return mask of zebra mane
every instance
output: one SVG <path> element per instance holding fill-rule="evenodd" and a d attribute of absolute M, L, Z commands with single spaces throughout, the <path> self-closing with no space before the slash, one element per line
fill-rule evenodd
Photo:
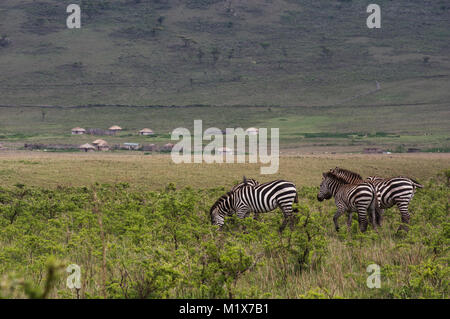
<path fill-rule="evenodd" d="M 349 176 L 352 179 L 356 179 L 362 181 L 363 181 L 363 179 L 361 175 L 355 172 L 342 168 L 337 167 L 333 169 L 330 169 L 330 172 L 337 175 L 338 175 L 339 173 L 340 177 L 345 179 L 345 176 Z M 348 184 L 348 181 L 347 182 Z"/>
<path fill-rule="evenodd" d="M 323 177 L 326 178 L 328 178 L 341 184 L 348 184 L 348 182 L 343 178 L 334 174 L 334 173 L 330 171 L 328 172 L 323 173 Z"/>

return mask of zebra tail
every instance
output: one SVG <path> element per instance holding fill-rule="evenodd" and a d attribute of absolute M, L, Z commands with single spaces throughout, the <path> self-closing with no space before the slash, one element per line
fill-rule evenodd
<path fill-rule="evenodd" d="M 298 199 L 298 194 L 297 192 L 294 199 L 294 203 L 298 203 L 299 202 Z"/>
<path fill-rule="evenodd" d="M 369 206 L 369 210 L 370 216 L 368 216 L 370 219 L 370 221 L 375 221 L 379 219 L 379 213 L 377 208 L 379 207 L 378 202 L 378 196 L 376 192 L 374 192 L 372 201 L 371 202 Z"/>

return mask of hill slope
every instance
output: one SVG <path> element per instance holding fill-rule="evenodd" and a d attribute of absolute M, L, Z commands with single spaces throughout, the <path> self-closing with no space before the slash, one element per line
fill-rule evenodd
<path fill-rule="evenodd" d="M 450 93 L 450 7 L 446 1 L 378 1 L 382 9 L 382 29 L 367 29 L 366 3 L 361 1 L 289 0 L 258 1 L 178 0 L 95 0 L 72 1 L 82 6 L 82 29 L 70 30 L 65 27 L 67 1 L 45 0 L 5 0 L 0 3 L 0 25 L 3 35 L 0 41 L 0 106 L 8 106 L 0 109 L 0 140 L 18 142 L 30 141 L 84 143 L 88 138 L 70 136 L 70 128 L 77 126 L 106 128 L 113 124 L 119 124 L 128 130 L 124 137 L 110 142 L 145 141 L 130 134 L 143 127 L 149 127 L 164 135 L 153 141 L 165 142 L 173 129 L 180 126 L 191 127 L 194 119 L 203 119 L 205 127 L 279 127 L 283 145 L 290 147 L 320 147 L 358 151 L 364 146 L 378 145 L 394 150 L 397 146 L 430 149 L 449 147 Z M 335 135 L 343 133 L 377 134 L 400 134 L 401 138 L 377 136 L 362 139 Z M 193 106 L 189 108 L 139 108 L 134 106 Z M 65 107 L 92 105 L 97 107 L 69 109 Z M 312 138 L 304 133 L 321 133 Z"/>
<path fill-rule="evenodd" d="M 297 0 L 249 1 L 191 0 L 187 1 L 165 0 L 152 1 L 140 0 L 93 0 L 71 1 L 82 5 L 82 29 L 70 30 L 65 27 L 67 1 L 43 0 L 5 1 L 0 4 L 1 30 L 12 41 L 8 46 L 0 48 L 0 85 L 2 89 L 1 104 L 64 105 L 96 104 L 169 105 L 203 104 L 226 105 L 234 104 L 293 105 L 327 105 L 339 103 L 404 103 L 449 101 L 450 40 L 450 8 L 445 1 L 378 1 L 382 9 L 382 29 L 367 29 L 366 3 L 359 1 L 327 1 Z M 375 80 L 380 83 L 382 90 L 371 95 L 350 99 L 376 88 Z M 429 57 L 426 64 L 423 57 Z"/>

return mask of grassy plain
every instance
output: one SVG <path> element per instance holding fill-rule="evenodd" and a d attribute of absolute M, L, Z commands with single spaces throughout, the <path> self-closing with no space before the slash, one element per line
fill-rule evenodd
<path fill-rule="evenodd" d="M 448 176 L 450 161 L 448 154 L 347 155 L 281 156 L 280 173 L 270 176 L 259 176 L 259 166 L 246 164 L 197 165 L 174 165 L 168 156 L 125 154 L 53 154 L 33 152 L 1 152 L 0 157 L 0 271 L 3 275 L 0 285 L 0 297 L 103 298 L 448 298 L 449 197 Z M 368 233 L 360 234 L 355 216 L 350 234 L 343 228 L 338 234 L 334 229 L 332 219 L 335 209 L 333 201 L 317 202 L 316 195 L 322 172 L 336 166 L 345 167 L 359 172 L 364 176 L 375 174 L 386 176 L 405 175 L 418 179 L 426 188 L 417 191 L 411 204 L 412 220 L 409 234 L 397 233 L 400 217 L 397 208 L 387 209 L 380 233 L 376 233 L 369 227 Z M 213 202 L 244 175 L 264 181 L 282 177 L 295 182 L 299 192 L 299 220 L 292 232 L 288 227 L 282 235 L 277 232 L 282 219 L 279 211 L 265 214 L 259 222 L 249 218 L 243 221 L 228 220 L 224 232 L 217 233 L 210 224 L 208 212 Z M 66 287 L 65 267 L 73 262 L 81 267 L 82 289 L 77 292 Z M 370 264 L 379 264 L 381 271 L 381 289 L 369 289 L 366 284 Z M 44 288 L 49 281 L 53 288 L 46 293 Z"/>
<path fill-rule="evenodd" d="M 280 156 L 279 173 L 272 175 L 260 175 L 260 166 L 269 166 L 266 164 L 173 164 L 170 155 L 145 155 L 141 151 L 138 156 L 135 152 L 123 153 L 60 153 L 24 152 L 0 152 L 0 186 L 10 187 L 17 183 L 22 183 L 26 185 L 44 187 L 91 185 L 95 183 L 110 183 L 127 182 L 132 187 L 142 187 L 152 190 L 161 189 L 169 183 L 173 183 L 180 187 L 204 188 L 225 186 L 230 187 L 244 175 L 264 181 L 281 178 L 293 181 L 300 187 L 305 186 L 316 186 L 320 184 L 322 172 L 337 166 L 346 168 L 359 172 L 364 176 L 376 175 L 387 176 L 407 175 L 425 181 L 439 172 L 450 167 L 450 154 L 385 154 L 381 155 L 341 154 L 298 155 Z"/>

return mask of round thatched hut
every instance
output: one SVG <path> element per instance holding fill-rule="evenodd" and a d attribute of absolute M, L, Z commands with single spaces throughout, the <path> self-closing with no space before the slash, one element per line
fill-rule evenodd
<path fill-rule="evenodd" d="M 114 125 L 112 126 L 108 129 L 111 133 L 113 133 L 114 134 L 123 130 L 122 129 L 120 126 Z"/>
<path fill-rule="evenodd" d="M 101 139 L 98 139 L 92 142 L 92 144 L 98 149 L 96 150 L 104 151 L 108 151 L 110 148 L 108 144 L 105 140 Z"/>
<path fill-rule="evenodd" d="M 85 144 L 84 144 L 80 146 L 79 145 L 79 149 L 84 151 L 87 152 L 95 151 L 97 149 L 94 146 L 88 143 L 87 143 Z"/>
<path fill-rule="evenodd" d="M 86 133 L 86 130 L 84 128 L 76 127 L 71 130 L 72 135 L 81 135 Z"/>
<path fill-rule="evenodd" d="M 145 128 L 139 131 L 139 135 L 147 136 L 150 135 L 154 135 L 154 134 L 153 130 L 152 130 L 148 128 Z"/>

